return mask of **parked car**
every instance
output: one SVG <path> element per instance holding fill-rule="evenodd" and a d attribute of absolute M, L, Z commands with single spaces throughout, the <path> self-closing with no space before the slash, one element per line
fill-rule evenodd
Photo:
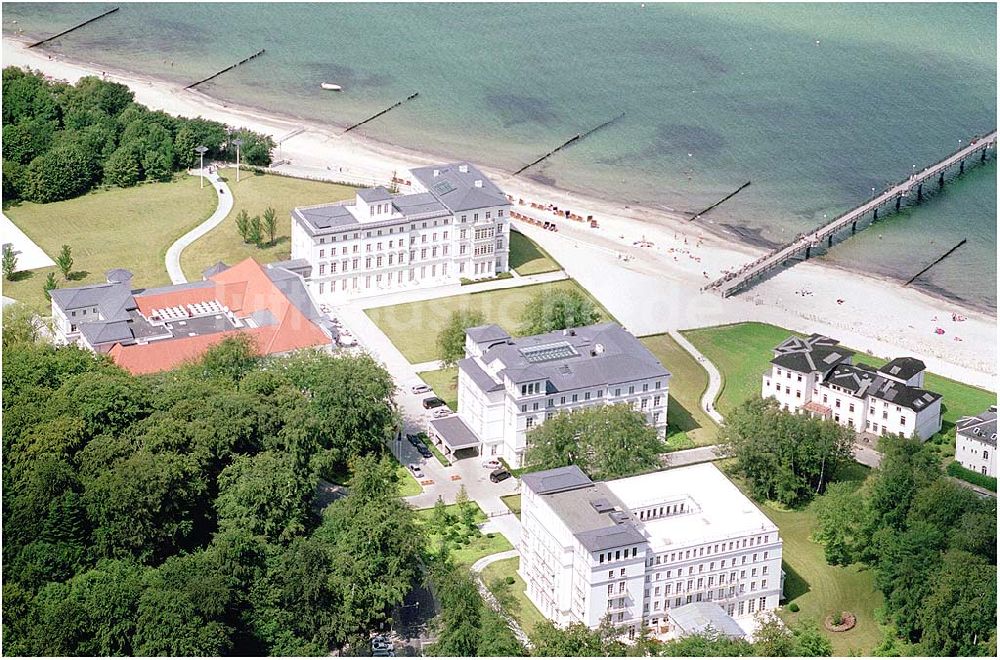
<path fill-rule="evenodd" d="M 498 460 L 494 459 L 483 461 L 482 467 L 487 468 L 493 470 L 502 467 L 502 463 Z"/>
<path fill-rule="evenodd" d="M 498 483 L 507 479 L 512 476 L 510 472 L 503 468 L 499 468 L 494 470 L 490 474 L 490 481 L 494 483 Z"/>
<path fill-rule="evenodd" d="M 434 411 L 433 417 L 437 418 L 441 418 L 449 416 L 453 414 L 453 413 L 449 408 L 445 407 L 444 408 L 440 408 Z"/>
<path fill-rule="evenodd" d="M 415 464 L 409 464 L 408 468 L 415 478 L 423 478 L 424 475 L 419 465 Z"/>
<path fill-rule="evenodd" d="M 430 410 L 431 409 L 446 405 L 444 401 L 436 396 L 426 397 L 428 398 L 423 399 L 422 404 L 423 408 Z"/>
<path fill-rule="evenodd" d="M 411 388 L 411 392 L 416 395 L 429 393 L 432 392 L 431 388 L 425 384 L 419 384 L 421 385 L 416 385 Z"/>
<path fill-rule="evenodd" d="M 409 443 L 415 447 L 424 443 L 422 441 L 418 435 L 412 434 L 407 434 L 406 437 Z"/>
<path fill-rule="evenodd" d="M 392 645 L 386 638 L 380 635 L 373 638 L 371 642 L 372 656 L 375 657 L 393 657 L 395 656 Z"/>
<path fill-rule="evenodd" d="M 430 458 L 434 455 L 429 448 L 425 444 L 421 444 L 416 447 L 418 452 L 422 457 L 426 458 Z"/>

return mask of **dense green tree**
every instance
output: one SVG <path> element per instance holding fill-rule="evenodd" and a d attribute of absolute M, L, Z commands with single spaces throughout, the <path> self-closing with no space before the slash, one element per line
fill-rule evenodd
<path fill-rule="evenodd" d="M 932 576 L 939 571 L 942 552 L 947 540 L 941 530 L 926 522 L 919 522 L 902 532 L 887 527 L 880 530 L 873 539 L 878 559 L 874 572 L 876 585 L 885 595 L 885 608 L 888 616 L 901 635 L 913 642 L 919 641 L 922 629 L 921 618 L 921 604 L 930 592 Z"/>
<path fill-rule="evenodd" d="M 929 594 L 923 601 L 918 614 L 923 631 L 922 644 L 929 655 L 952 656 L 995 656 L 996 648 L 990 649 L 990 636 L 996 634 L 997 586 L 997 568 L 980 557 L 961 551 L 950 551 L 944 555 L 940 570 L 933 575 Z"/>
<path fill-rule="evenodd" d="M 200 364 L 206 376 L 216 376 L 238 381 L 245 375 L 253 370 L 260 360 L 260 352 L 253 340 L 245 335 L 239 335 L 227 339 L 209 349 L 201 358 Z"/>
<path fill-rule="evenodd" d="M 4 159 L 12 163 L 27 165 L 35 158 L 43 154 L 51 146 L 57 127 L 55 122 L 41 118 L 34 118 L 24 120 L 15 124 L 5 125 L 3 130 L 2 153 Z"/>
<path fill-rule="evenodd" d="M 106 161 L 103 169 L 105 182 L 122 187 L 130 187 L 142 180 L 143 176 L 142 168 L 138 153 L 133 146 L 129 145 L 117 149 Z"/>
<path fill-rule="evenodd" d="M 757 655 L 753 646 L 748 640 L 733 638 L 719 633 L 712 628 L 704 632 L 681 637 L 656 646 L 654 650 L 656 655 L 666 657 L 736 657 Z"/>
<path fill-rule="evenodd" d="M 727 417 L 719 439 L 725 451 L 735 459 L 734 471 L 745 478 L 754 497 L 759 500 L 773 499 L 787 505 L 798 504 L 823 491 L 827 483 L 840 467 L 852 460 L 853 431 L 828 420 L 820 420 L 807 415 L 784 412 L 773 398 L 766 399 L 754 398 L 747 401 Z"/>
<path fill-rule="evenodd" d="M 228 141 L 228 148 L 225 155 L 229 161 L 235 162 L 236 156 L 236 146 L 231 142 L 239 137 L 242 141 L 240 148 L 240 161 L 244 164 L 266 167 L 271 164 L 271 153 L 276 145 L 271 137 L 250 131 L 244 128 L 233 130 Z"/>
<path fill-rule="evenodd" d="M 41 73 L 30 72 L 16 67 L 5 67 L 3 73 L 2 94 L 3 98 L 2 111 L 4 129 L 23 120 L 41 119 L 47 121 L 58 121 L 60 117 L 60 110 L 53 93 L 53 86 L 47 84 Z"/>
<path fill-rule="evenodd" d="M 12 281 L 17 270 L 17 264 L 18 258 L 10 243 L 3 246 L 2 257 L 2 268 L 4 279 Z"/>
<path fill-rule="evenodd" d="M 25 175 L 26 190 L 21 193 L 31 201 L 45 203 L 67 199 L 78 196 L 89 190 L 97 175 L 91 155 L 79 144 L 65 143 L 54 147 L 45 153 L 32 160 Z"/>
<path fill-rule="evenodd" d="M 581 623 L 574 623 L 560 628 L 547 620 L 535 626 L 531 639 L 534 646 L 533 655 L 543 657 L 575 656 L 592 657 L 600 656 L 613 657 L 621 657 L 626 655 L 627 649 L 626 645 L 622 640 L 623 630 L 614 625 L 606 618 L 597 629 L 592 629 Z"/>
<path fill-rule="evenodd" d="M 24 303 L 17 302 L 8 305 L 4 305 L 2 309 L 2 343 L 4 348 L 18 344 L 33 344 L 39 340 L 45 324 L 35 313 L 33 309 Z"/>
<path fill-rule="evenodd" d="M 199 526 L 203 526 L 204 498 L 208 486 L 194 458 L 175 454 L 140 451 L 127 459 L 112 466 L 85 487 L 84 500 L 88 514 L 94 525 L 95 544 L 101 555 L 110 558 L 134 558 L 142 562 L 157 561 L 189 545 Z"/>
<path fill-rule="evenodd" d="M 965 512 L 951 532 L 950 539 L 952 548 L 975 554 L 985 559 L 991 564 L 996 565 L 997 553 L 997 519 L 996 500 L 991 498 L 981 502 L 975 510 Z"/>
<path fill-rule="evenodd" d="M 260 535 L 273 542 L 289 540 L 306 529 L 310 502 L 315 493 L 316 479 L 307 472 L 307 466 L 297 465 L 294 456 L 264 452 L 253 456 L 239 456 L 219 474 L 219 494 L 216 504 L 221 529 L 243 529 L 254 535 Z"/>
<path fill-rule="evenodd" d="M 250 243 L 250 218 L 246 209 L 240 209 L 240 210 L 235 217 L 235 221 L 237 228 L 239 234 L 245 243 Z"/>
<path fill-rule="evenodd" d="M 262 241 L 262 223 L 259 215 L 256 215 L 248 220 L 247 241 L 248 242 L 258 247 L 261 247 Z"/>
<path fill-rule="evenodd" d="M 572 289 L 536 293 L 525 306 L 521 317 L 522 325 L 519 331 L 525 335 L 540 334 L 570 328 L 586 326 L 600 322 L 602 316 L 592 300 L 580 291 Z"/>
<path fill-rule="evenodd" d="M 826 561 L 833 565 L 849 565 L 857 561 L 861 551 L 861 545 L 867 541 L 865 534 L 867 526 L 867 503 L 863 493 L 858 492 L 858 485 L 853 482 L 838 482 L 830 484 L 825 495 L 817 500 L 815 507 L 817 518 L 817 528 L 813 535 L 816 541 L 823 544 Z"/>
<path fill-rule="evenodd" d="M 95 76 L 82 77 L 74 86 L 68 88 L 59 99 L 66 113 L 81 109 L 95 110 L 109 117 L 115 117 L 132 104 L 134 99 L 134 94 L 127 85 L 103 80 Z"/>
<path fill-rule="evenodd" d="M 3 160 L 0 169 L 2 169 L 2 200 L 4 208 L 22 198 L 22 193 L 25 188 L 25 176 L 26 168 L 18 163 L 5 160 Z"/>
<path fill-rule="evenodd" d="M 59 287 L 55 275 L 54 271 L 49 271 L 43 284 L 43 292 L 47 301 L 51 301 L 51 291 Z"/>
<path fill-rule="evenodd" d="M 649 425 L 644 414 L 625 404 L 594 406 L 557 414 L 529 432 L 526 464 L 538 469 L 546 469 L 576 464 L 593 479 L 604 480 L 626 476 L 658 467 L 663 445 L 654 428 Z"/>
<path fill-rule="evenodd" d="M 438 334 L 437 341 L 438 353 L 445 365 L 452 366 L 465 357 L 465 344 L 466 330 L 471 327 L 482 326 L 486 321 L 481 311 L 469 309 L 458 309 L 451 313 L 447 322 Z"/>

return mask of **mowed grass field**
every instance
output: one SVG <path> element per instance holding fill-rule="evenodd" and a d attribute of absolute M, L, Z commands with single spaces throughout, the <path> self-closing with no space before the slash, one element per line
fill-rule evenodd
<path fill-rule="evenodd" d="M 814 621 L 822 633 L 831 640 L 834 656 L 869 655 L 882 638 L 882 632 L 875 615 L 883 600 L 880 592 L 875 588 L 873 574 L 859 563 L 848 567 L 830 566 L 825 559 L 823 546 L 811 539 L 817 523 L 815 499 L 802 509 L 791 510 L 769 502 L 755 504 L 778 526 L 783 545 L 783 569 L 786 573 L 783 606 L 778 612 L 782 619 L 789 623 L 806 619 Z M 825 631 L 822 624 L 826 616 L 839 610 L 851 611 L 857 618 L 857 624 L 852 630 L 839 633 Z M 858 464 L 850 464 L 838 476 L 838 480 L 849 481 L 859 486 L 869 474 L 869 469 Z M 786 607 L 794 601 L 801 610 L 796 613 L 790 612 Z M 746 492 L 740 479 L 733 479 L 734 483 Z M 716 462 L 724 470 L 729 461 Z"/>
<path fill-rule="evenodd" d="M 56 259 L 63 244 L 71 246 L 74 261 L 71 281 L 65 281 L 56 266 L 19 273 L 14 282 L 3 280 L 3 294 L 27 304 L 43 315 L 48 315 L 51 306 L 44 298 L 43 286 L 49 272 L 55 273 L 60 287 L 71 287 L 105 281 L 105 271 L 119 267 L 129 269 L 134 275 L 133 283 L 137 288 L 170 284 L 164 262 L 166 251 L 175 240 L 210 216 L 216 207 L 216 196 L 211 187 L 199 188 L 199 178 L 181 174 L 168 183 L 147 183 L 135 187 L 99 190 L 74 199 L 46 204 L 23 203 L 7 208 L 4 213 L 52 258 Z"/>
<path fill-rule="evenodd" d="M 447 322 L 452 312 L 459 309 L 479 310 L 485 318 L 485 323 L 496 323 L 515 336 L 521 323 L 521 315 L 527 303 L 533 296 L 559 290 L 575 289 L 592 299 L 602 314 L 602 320 L 612 320 L 611 315 L 588 293 L 573 280 L 562 280 L 542 284 L 494 290 L 369 309 L 364 311 L 412 364 L 440 359 L 437 344 L 438 334 Z"/>
<path fill-rule="evenodd" d="M 489 587 L 496 579 L 512 576 L 515 582 L 509 587 L 513 602 L 509 614 L 515 618 L 525 632 L 531 636 L 537 626 L 546 620 L 529 599 L 526 593 L 526 585 L 524 581 L 517 573 L 519 558 L 516 557 L 495 562 L 487 566 L 482 573 L 483 582 Z"/>
<path fill-rule="evenodd" d="M 354 198 L 356 189 L 345 185 L 260 173 L 241 171 L 240 182 L 236 183 L 235 168 L 219 170 L 233 196 L 234 208 L 221 224 L 184 250 L 181 256 L 182 269 L 189 280 L 200 279 L 202 271 L 220 260 L 232 266 L 250 256 L 262 263 L 284 260 L 290 257 L 291 212 L 292 208 L 339 201 Z M 236 215 L 244 208 L 250 217 L 263 214 L 267 207 L 275 208 L 278 228 L 274 244 L 260 248 L 243 242 L 236 228 Z"/>
<path fill-rule="evenodd" d="M 560 265 L 543 249 L 523 234 L 512 229 L 510 233 L 509 260 L 509 267 L 522 276 L 532 275 L 560 270 Z"/>
<path fill-rule="evenodd" d="M 700 400 L 708 385 L 708 372 L 667 333 L 639 338 L 640 340 L 672 374 L 669 384 L 668 419 L 668 434 L 667 441 L 671 449 L 681 449 L 694 446 L 705 446 L 715 442 L 719 426 L 701 409 Z"/>
<path fill-rule="evenodd" d="M 417 375 L 434 391 L 434 395 L 444 400 L 449 408 L 453 411 L 457 411 L 458 406 L 457 401 L 457 383 L 458 369 L 456 367 L 432 371 L 421 372 Z"/>
<path fill-rule="evenodd" d="M 786 329 L 762 323 L 742 323 L 683 331 L 684 335 L 707 357 L 716 365 L 723 377 L 723 387 L 715 406 L 724 414 L 734 409 L 749 397 L 760 394 L 762 374 L 769 370 L 774 347 L 792 335 L 804 336 Z M 953 439 L 955 422 L 962 416 L 978 414 L 997 402 L 997 394 L 928 372 L 925 378 L 924 388 L 943 395 L 942 416 L 943 420 L 942 435 Z M 877 368 L 885 364 L 887 360 L 856 351 L 854 363 L 864 362 Z"/>

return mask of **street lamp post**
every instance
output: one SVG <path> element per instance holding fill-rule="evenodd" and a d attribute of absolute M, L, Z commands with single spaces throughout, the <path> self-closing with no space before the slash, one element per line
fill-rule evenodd
<path fill-rule="evenodd" d="M 235 181 L 240 182 L 240 148 L 244 140 L 237 138 L 231 142 L 236 145 L 237 150 L 236 171 L 237 176 Z"/>
<path fill-rule="evenodd" d="M 200 187 L 203 188 L 204 186 L 204 154 L 207 152 L 208 148 L 204 146 L 199 146 L 194 149 L 200 155 Z"/>

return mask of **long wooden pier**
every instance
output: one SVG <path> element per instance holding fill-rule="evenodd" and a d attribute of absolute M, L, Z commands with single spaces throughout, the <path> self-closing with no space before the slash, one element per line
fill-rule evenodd
<path fill-rule="evenodd" d="M 766 273 L 812 256 L 812 250 L 826 242 L 826 247 L 832 247 L 835 235 L 849 227 L 852 235 L 858 230 L 858 224 L 869 216 L 872 223 L 879 219 L 879 210 L 885 206 L 892 205 L 890 212 L 899 210 L 903 199 L 914 193 L 916 202 L 922 201 L 924 184 L 936 179 L 940 188 L 944 183 L 946 170 L 957 167 L 959 175 L 965 172 L 966 162 L 985 162 L 989 150 L 996 147 L 997 133 L 995 129 L 990 134 L 976 138 L 938 162 L 889 187 L 860 205 L 807 233 L 732 272 L 706 285 L 701 291 L 715 291 L 726 297 L 752 286 Z"/>

